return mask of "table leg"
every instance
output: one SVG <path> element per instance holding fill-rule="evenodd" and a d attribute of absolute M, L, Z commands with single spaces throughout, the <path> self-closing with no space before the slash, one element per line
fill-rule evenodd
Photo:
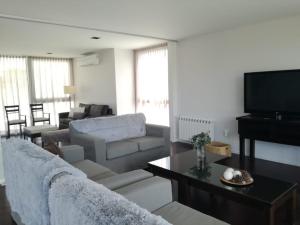
<path fill-rule="evenodd" d="M 265 212 L 266 218 L 266 223 L 264 224 L 269 225 L 273 225 L 275 224 L 275 220 L 274 215 L 275 217 L 274 207 L 270 207 L 272 208 L 268 208 L 265 210 L 266 214 Z"/>
<path fill-rule="evenodd" d="M 20 138 L 22 138 L 22 124 L 19 125 Z"/>
<path fill-rule="evenodd" d="M 296 215 L 297 211 L 296 213 L 297 205 L 297 190 L 294 190 L 291 195 L 291 198 L 289 202 L 289 207 L 287 207 L 287 213 L 288 219 L 287 217 L 289 224 L 294 224 L 296 219 Z"/>
<path fill-rule="evenodd" d="M 8 123 L 7 128 L 8 126 L 7 139 L 10 138 L 10 125 Z"/>
<path fill-rule="evenodd" d="M 240 136 L 240 159 L 243 160 L 244 160 L 245 156 L 245 138 L 244 138 Z"/>
<path fill-rule="evenodd" d="M 244 138 L 240 136 L 240 140 L 239 138 L 240 142 L 240 167 L 241 169 L 245 169 L 245 138 Z"/>
<path fill-rule="evenodd" d="M 181 203 L 185 205 L 189 205 L 190 201 L 189 202 L 190 194 L 190 187 L 189 187 L 187 179 L 181 178 L 183 179 L 178 179 L 178 201 Z"/>
<path fill-rule="evenodd" d="M 295 219 L 296 221 L 297 209 L 297 199 L 298 201 L 297 196 L 297 190 L 294 190 L 293 192 L 292 203 L 293 201 L 292 206 L 292 217 L 291 217 L 293 221 L 291 222 L 294 223 Z"/>
<path fill-rule="evenodd" d="M 255 140 L 254 139 L 250 139 L 250 160 L 254 160 L 255 158 Z"/>

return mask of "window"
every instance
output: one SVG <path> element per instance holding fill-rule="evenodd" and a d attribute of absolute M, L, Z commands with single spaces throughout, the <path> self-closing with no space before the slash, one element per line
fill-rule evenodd
<path fill-rule="evenodd" d="M 168 86 L 168 55 L 167 46 L 160 46 L 158 47 L 140 50 L 135 51 L 136 63 L 136 112 L 140 112 L 144 113 L 146 117 L 147 123 L 154 124 L 165 125 L 169 125 L 169 109 Z"/>
<path fill-rule="evenodd" d="M 33 102 L 44 103 L 44 111 L 50 113 L 52 121 L 56 124 L 58 124 L 58 113 L 60 112 L 69 111 L 70 107 L 70 98 L 64 94 L 64 86 L 69 85 L 71 81 L 71 61 L 68 59 L 58 59 L 36 58 L 32 58 L 28 61 L 30 61 L 32 73 L 32 84 L 33 82 L 32 96 Z"/>
<path fill-rule="evenodd" d="M 26 61 L 26 57 L 18 57 L 0 56 L 0 132 L 3 133 L 6 131 L 6 116 L 4 108 L 5 105 L 20 105 L 20 110 L 22 114 L 29 116 L 29 110 L 28 79 L 27 70 L 28 70 Z"/>
<path fill-rule="evenodd" d="M 42 58 L 28 57 L 22 57 L 0 56 L 0 132 L 3 133 L 6 131 L 6 117 L 4 107 L 6 105 L 20 105 L 21 114 L 27 116 L 27 122 L 30 126 L 30 114 L 29 103 L 44 103 L 45 111 L 51 113 L 51 124 L 58 124 L 58 112 L 69 111 L 70 107 L 70 100 L 68 96 L 64 94 L 64 85 L 71 85 L 71 60 L 67 59 Z"/>

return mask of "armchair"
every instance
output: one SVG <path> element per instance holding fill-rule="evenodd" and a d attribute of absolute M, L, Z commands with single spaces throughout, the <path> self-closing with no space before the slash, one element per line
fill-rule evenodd
<path fill-rule="evenodd" d="M 22 135 L 22 126 L 23 124 L 26 128 L 27 124 L 26 115 L 21 115 L 20 113 L 20 109 L 19 105 L 12 105 L 10 106 L 5 106 L 5 109 L 7 121 L 7 125 L 8 131 L 7 138 L 10 138 L 10 126 L 17 125 L 19 125 L 20 131 L 20 135 Z M 12 119 L 10 117 L 11 114 L 16 115 L 18 116 Z"/>
<path fill-rule="evenodd" d="M 35 126 L 35 123 L 44 122 L 42 123 L 47 122 L 50 124 L 50 113 L 45 113 L 44 111 L 43 104 L 41 103 L 30 104 L 31 113 L 32 119 L 32 125 Z"/>

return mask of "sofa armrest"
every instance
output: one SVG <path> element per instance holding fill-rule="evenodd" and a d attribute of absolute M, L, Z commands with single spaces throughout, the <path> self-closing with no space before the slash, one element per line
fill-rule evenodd
<path fill-rule="evenodd" d="M 70 163 L 74 163 L 75 162 L 84 160 L 84 150 L 82 146 L 76 145 L 69 145 L 67 146 L 62 146 L 61 149 L 63 153 L 64 157 L 64 160 Z"/>
<path fill-rule="evenodd" d="M 69 112 L 64 112 L 57 114 L 59 115 L 59 119 L 68 118 L 69 114 Z"/>
<path fill-rule="evenodd" d="M 44 144 L 47 144 L 51 142 L 63 142 L 68 143 L 70 142 L 69 129 L 59 129 L 61 130 L 49 131 L 43 132 L 41 133 L 42 141 Z"/>
<path fill-rule="evenodd" d="M 146 124 L 146 135 L 148 136 L 163 137 L 165 140 L 166 145 L 170 145 L 170 127 L 166 126 L 150 124 Z"/>
<path fill-rule="evenodd" d="M 102 164 L 106 161 L 106 144 L 105 140 L 95 136 L 87 134 L 75 133 L 71 132 L 70 136 L 71 138 L 71 144 L 74 144 L 78 145 L 83 146 L 85 159 L 88 159 L 97 163 Z"/>
<path fill-rule="evenodd" d="M 114 115 L 113 112 L 112 108 L 108 108 L 107 116 L 108 115 Z"/>
<path fill-rule="evenodd" d="M 169 204 L 172 200 L 172 192 L 171 181 L 161 177 L 156 176 L 132 184 L 121 188 L 114 191 L 124 196 L 129 200 L 134 202 L 141 207 L 146 209 L 151 212 L 160 208 L 165 205 Z"/>
<path fill-rule="evenodd" d="M 167 126 L 158 125 L 150 124 L 146 124 L 146 135 L 149 136 L 163 137 L 168 136 L 169 138 L 170 134 L 170 128 Z"/>

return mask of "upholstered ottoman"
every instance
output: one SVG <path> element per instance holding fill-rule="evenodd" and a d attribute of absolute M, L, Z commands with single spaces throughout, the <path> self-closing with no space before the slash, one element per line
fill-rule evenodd
<path fill-rule="evenodd" d="M 32 142 L 33 142 L 35 138 L 40 137 L 41 137 L 41 133 L 44 132 L 49 131 L 53 131 L 58 129 L 59 128 L 53 125 L 45 124 L 44 125 L 40 125 L 27 127 L 24 127 L 24 138 L 25 140 L 28 136 L 30 138 Z"/>

